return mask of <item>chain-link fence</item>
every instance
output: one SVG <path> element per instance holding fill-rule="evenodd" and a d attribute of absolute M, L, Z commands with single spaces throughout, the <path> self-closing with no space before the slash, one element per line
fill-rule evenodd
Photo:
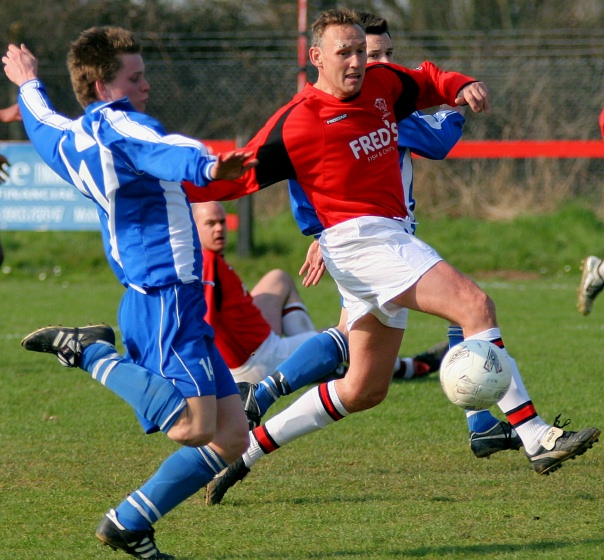
<path fill-rule="evenodd" d="M 506 33 L 393 34 L 396 61 L 412 67 L 424 60 L 432 60 L 442 68 L 458 70 L 487 82 L 492 98 L 492 109 L 488 115 L 468 114 L 464 138 L 476 140 L 543 139 L 599 139 L 598 116 L 604 104 L 604 31 L 584 31 L 561 30 Z M 177 131 L 199 138 L 237 138 L 244 141 L 281 105 L 295 93 L 297 80 L 297 34 L 292 32 L 272 33 L 207 33 L 203 35 L 148 34 L 143 37 L 147 73 L 152 89 L 148 111 L 162 121 L 169 131 Z M 452 211 L 463 203 L 465 211 L 502 215 L 514 214 L 529 205 L 546 210 L 570 197 L 587 197 L 596 208 L 604 207 L 604 200 L 600 194 L 604 167 L 602 159 L 550 160 L 459 160 L 436 163 L 418 162 L 416 170 L 422 208 Z M 74 100 L 63 60 L 40 60 L 40 73 L 58 110 L 74 116 L 81 112 Z M 6 80 L 0 84 L 0 102 L 9 103 L 16 92 Z M 5 127 L 14 139 L 22 132 L 20 127 Z M 310 66 L 307 70 L 309 82 L 316 78 Z"/>

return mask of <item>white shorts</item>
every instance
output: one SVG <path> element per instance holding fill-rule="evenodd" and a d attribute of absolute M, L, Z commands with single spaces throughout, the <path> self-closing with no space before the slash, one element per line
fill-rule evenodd
<path fill-rule="evenodd" d="M 323 231 L 320 242 L 326 267 L 336 283 L 348 314 L 348 329 L 360 318 L 369 313 L 377 317 L 380 322 L 390 327 L 404 329 L 407 324 L 408 310 L 390 302 L 395 297 L 412 287 L 422 275 L 442 259 L 434 249 L 414 236 L 411 221 L 368 216 L 345 221 Z"/>
<path fill-rule="evenodd" d="M 272 332 L 251 357 L 241 366 L 230 370 L 232 375 L 236 382 L 241 382 L 258 383 L 276 371 L 278 366 L 292 355 L 302 343 L 316 335 L 316 331 L 311 331 L 288 337 L 279 337 L 276 333 Z"/>

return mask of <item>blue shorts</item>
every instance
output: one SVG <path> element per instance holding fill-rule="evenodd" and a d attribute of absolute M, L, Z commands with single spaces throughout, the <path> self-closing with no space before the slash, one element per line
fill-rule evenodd
<path fill-rule="evenodd" d="M 153 372 L 171 380 L 185 398 L 214 395 L 219 399 L 231 395 L 239 393 L 230 371 L 215 346 L 213 329 L 204 321 L 206 306 L 201 282 L 149 289 L 146 295 L 132 288 L 127 290 L 120 304 L 119 321 L 127 358 Z"/>

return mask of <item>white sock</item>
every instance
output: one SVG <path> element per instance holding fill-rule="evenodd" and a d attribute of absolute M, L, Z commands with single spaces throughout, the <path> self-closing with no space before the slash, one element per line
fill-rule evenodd
<path fill-rule="evenodd" d="M 547 433 L 551 426 L 545 423 L 539 416 L 530 420 L 516 427 L 515 429 L 521 439 L 522 439 L 525 450 L 529 455 L 533 454 L 537 451 L 544 436 Z"/>
<path fill-rule="evenodd" d="M 508 358 L 512 371 L 512 381 L 509 389 L 498 405 L 501 410 L 505 414 L 520 408 L 524 405 L 532 404 L 531 399 L 525 387 L 515 361 L 504 348 Z M 526 453 L 531 454 L 536 452 L 540 444 L 542 438 L 550 427 L 550 426 L 534 412 L 535 416 L 513 427 L 523 442 Z M 492 341 L 501 338 L 500 328 L 492 328 L 467 338 L 478 339 L 482 339 Z"/>
<path fill-rule="evenodd" d="M 256 438 L 255 437 L 253 431 L 249 434 L 250 436 L 250 444 L 247 450 L 242 457 L 244 463 L 246 467 L 251 468 L 256 461 L 265 456 L 265 454 L 260 447 Z"/>
<path fill-rule="evenodd" d="M 415 368 L 413 360 L 414 359 L 409 357 L 407 358 L 403 358 L 403 360 L 402 360 L 405 364 L 405 372 L 403 378 L 406 379 L 410 379 L 414 377 L 415 372 Z"/>
<path fill-rule="evenodd" d="M 334 380 L 310 389 L 285 410 L 269 419 L 265 424 L 255 429 L 250 435 L 250 445 L 243 457 L 244 462 L 248 468 L 261 458 L 296 439 L 324 428 L 348 415 L 337 395 Z"/>
<path fill-rule="evenodd" d="M 285 305 L 282 312 L 282 331 L 285 336 L 291 336 L 316 330 L 313 323 L 304 304 L 300 302 L 296 302 Z"/>
<path fill-rule="evenodd" d="M 512 381 L 509 389 L 498 405 L 501 410 L 505 413 L 515 409 L 526 403 L 531 402 L 530 397 L 524 385 L 515 361 L 508 353 L 508 359 L 512 368 Z M 536 416 L 519 425 L 515 426 L 515 429 L 522 441 L 526 452 L 529 454 L 535 453 L 539 446 L 542 438 L 550 427 L 545 421 L 538 416 Z"/>

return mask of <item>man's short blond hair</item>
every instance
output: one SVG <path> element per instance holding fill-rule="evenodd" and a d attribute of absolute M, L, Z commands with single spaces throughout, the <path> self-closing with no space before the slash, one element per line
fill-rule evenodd
<path fill-rule="evenodd" d="M 363 28 L 358 15 L 354 10 L 345 8 L 338 8 L 324 11 L 312 25 L 311 29 L 312 31 L 311 46 L 321 47 L 324 33 L 327 28 L 332 26 L 353 25 L 357 25 Z"/>

